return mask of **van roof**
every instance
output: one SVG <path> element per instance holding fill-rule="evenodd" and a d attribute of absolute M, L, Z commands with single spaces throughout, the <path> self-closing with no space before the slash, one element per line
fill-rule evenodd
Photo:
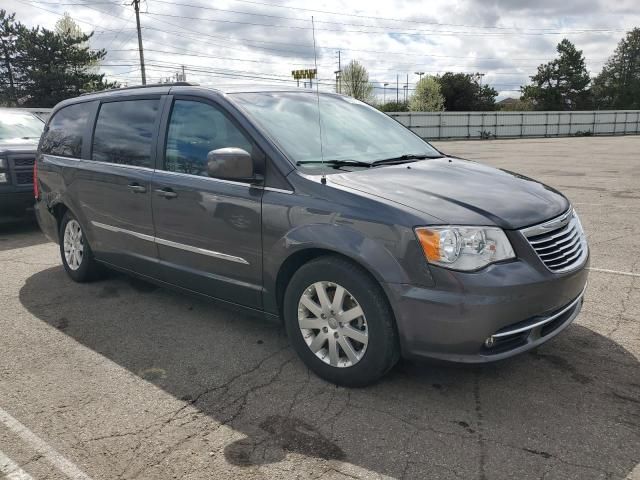
<path fill-rule="evenodd" d="M 239 93 L 255 93 L 278 92 L 286 92 L 304 94 L 316 94 L 315 89 L 307 88 L 300 88 L 278 85 L 234 85 L 224 89 L 211 86 L 201 86 L 195 83 L 181 82 L 170 83 L 154 84 L 117 88 L 93 92 L 88 92 L 79 96 L 65 100 L 56 105 L 52 112 L 52 114 L 59 109 L 69 105 L 78 103 L 117 97 L 121 98 L 132 97 L 143 94 L 165 95 L 181 93 L 190 94 L 197 94 L 198 91 L 211 93 L 223 96 L 226 94 Z M 342 96 L 331 91 L 320 90 L 320 95 Z"/>
<path fill-rule="evenodd" d="M 103 95 L 111 93 L 115 93 L 133 91 L 134 95 L 136 91 L 154 90 L 158 91 L 181 90 L 175 87 L 196 87 L 220 93 L 238 93 L 242 92 L 251 93 L 280 91 L 287 92 L 315 93 L 315 89 L 294 87 L 290 86 L 272 85 L 238 84 L 226 88 L 220 88 L 213 86 L 202 86 L 197 83 L 185 82 L 174 82 L 172 83 L 158 83 L 115 88 L 99 91 L 83 93 L 80 97 Z M 321 90 L 320 93 L 336 93 Z"/>

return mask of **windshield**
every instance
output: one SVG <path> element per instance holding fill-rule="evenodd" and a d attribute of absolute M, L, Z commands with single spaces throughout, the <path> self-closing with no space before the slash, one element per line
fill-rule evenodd
<path fill-rule="evenodd" d="M 36 117 L 30 113 L 17 111 L 16 112 L 6 111 L 0 111 L 0 143 L 8 143 L 12 141 L 35 139 L 39 139 L 44 127 L 44 123 Z"/>
<path fill-rule="evenodd" d="M 320 109 L 322 116 L 323 153 L 325 161 L 347 160 L 368 163 L 407 155 L 424 156 L 440 156 L 436 150 L 390 117 L 366 104 L 348 97 L 329 95 L 320 95 Z M 290 92 L 232 93 L 233 99 L 251 115 L 272 137 L 292 161 L 310 166 L 320 165 L 321 157 L 319 135 L 317 98 L 315 94 Z"/>

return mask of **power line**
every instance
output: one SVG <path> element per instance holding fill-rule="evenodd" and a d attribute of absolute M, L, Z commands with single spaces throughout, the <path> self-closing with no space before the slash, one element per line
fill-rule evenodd
<path fill-rule="evenodd" d="M 423 25 L 432 25 L 452 27 L 487 29 L 504 30 L 523 30 L 519 27 L 485 26 L 478 25 L 460 24 L 437 22 L 430 22 L 406 19 L 371 16 L 355 14 L 298 7 L 260 2 L 253 0 L 234 0 L 237 2 L 265 6 L 272 8 L 277 8 L 335 15 L 342 17 L 351 17 L 408 23 Z M 211 10 L 223 10 L 217 8 L 186 3 L 164 0 L 154 0 L 155 2 Z M 529 28 L 528 30 L 536 31 L 557 30 L 550 28 Z M 612 29 L 586 29 L 582 31 L 590 31 L 594 32 L 603 31 L 612 31 Z M 230 10 L 228 11 L 235 13 L 246 13 Z M 319 21 L 317 23 L 328 23 Z"/>
<path fill-rule="evenodd" d="M 226 71 L 207 70 L 199 65 L 190 65 L 189 70 L 214 76 L 218 75 L 233 78 L 249 78 L 262 81 L 286 81 L 283 79 L 277 78 L 278 74 L 264 74 L 260 75 L 255 72 L 237 71 Z M 165 33 L 170 33 L 197 41 L 205 42 L 209 45 L 214 43 L 200 38 L 193 38 L 194 35 L 214 38 L 219 42 L 228 44 L 234 46 L 229 48 L 239 49 L 237 45 L 228 41 L 228 37 L 223 37 L 190 30 L 188 34 L 180 32 L 173 32 L 158 28 L 152 27 L 144 27 L 147 29 L 158 31 Z M 112 2 L 97 2 L 89 4 L 87 3 L 78 4 L 109 16 L 130 22 L 134 20 L 129 19 L 100 10 L 91 7 L 90 5 L 107 3 L 114 5 L 119 5 Z M 193 57 L 226 59 L 236 61 L 246 61 L 256 63 L 274 63 L 257 60 L 249 59 L 242 59 L 231 57 L 222 57 L 198 54 Z M 470 58 L 442 55 L 417 54 L 401 52 L 397 53 L 417 57 L 452 58 Z M 250 45 L 245 47 L 261 48 L 267 50 L 281 51 L 294 53 L 304 59 L 304 55 L 299 51 L 279 49 L 271 49 L 264 47 Z M 244 39 L 248 42 L 255 43 L 266 43 L 281 44 L 290 46 L 290 43 L 280 42 L 271 42 L 262 40 Z M 367 50 L 362 50 L 343 48 L 343 50 L 358 51 L 373 53 L 393 54 L 395 52 Z M 151 60 L 155 62 L 154 67 L 165 68 L 176 68 L 176 66 L 164 65 L 160 65 L 157 63 L 166 63 L 161 60 Z M 149 19 L 151 20 L 174 26 L 180 28 L 183 26 L 158 19 Z M 132 66 L 134 65 L 126 63 L 124 64 L 105 64 L 104 67 L 111 67 Z M 61 16 L 61 14 L 36 5 L 31 4 L 33 7 Z M 181 53 L 162 50 L 154 50 L 158 53 L 163 53 L 181 55 Z M 512 75 L 507 72 L 495 72 L 490 75 Z M 81 20 L 76 21 L 100 28 L 95 24 Z M 517 85 L 497 84 L 492 84 L 496 87 L 506 86 L 511 87 Z M 333 79 L 327 79 L 332 82 L 322 83 L 324 85 L 333 85 Z M 525 75 L 524 71 L 512 74 L 515 75 Z M 333 49 L 336 47 L 323 47 L 323 49 Z M 123 28 L 111 30 L 121 32 Z M 38 0 L 32 0 L 38 3 L 45 3 Z M 469 68 L 471 67 L 468 65 L 458 67 Z M 471 57 L 478 59 L 483 59 L 483 57 Z M 28 3 L 22 0 L 18 0 L 22 3 Z M 497 58 L 491 58 L 495 60 L 501 60 Z M 533 58 L 529 58 L 525 60 L 533 60 Z M 183 52 L 190 51 L 183 49 Z M 375 71 L 385 71 L 383 70 L 372 70 Z M 125 39 L 124 44 L 129 39 Z M 415 65 L 411 64 L 412 69 Z M 217 40 L 223 38 L 226 40 Z M 457 73 L 465 73 L 463 72 L 454 72 Z M 150 43 L 157 43 L 152 41 Z M 242 38 L 237 40 L 243 40 Z"/>
<path fill-rule="evenodd" d="M 335 50 L 339 49 L 352 52 L 408 56 L 409 57 L 440 58 L 455 58 L 481 60 L 503 60 L 502 58 L 492 57 L 478 57 L 460 56 L 429 54 L 421 54 L 403 51 L 386 51 L 363 49 L 356 49 L 333 46 L 320 47 L 319 45 L 318 49 L 323 50 Z M 178 31 L 170 31 L 153 27 L 147 26 L 142 28 L 157 31 L 164 33 L 169 33 L 203 43 L 211 43 L 196 36 L 205 36 L 211 38 L 224 40 L 228 43 L 228 36 L 226 37 L 215 35 L 204 32 L 191 30 L 192 34 L 188 34 Z M 252 39 L 244 37 L 234 37 L 238 40 L 240 40 L 250 43 L 260 43 L 291 46 L 291 42 L 280 42 Z M 251 47 L 265 50 L 297 54 L 303 56 L 302 52 L 295 50 L 266 47 L 259 45 L 248 45 Z M 510 58 L 511 61 L 548 60 L 548 57 L 526 57 L 524 58 Z M 184 26 L 154 18 L 153 20 L 182 29 Z M 127 21 L 131 20 L 96 9 L 93 10 Z M 298 44 L 296 47 L 304 49 L 312 49 L 311 45 Z M 169 1 L 161 0 L 166 3 L 181 5 L 188 5 Z M 189 6 L 200 8 L 210 8 L 191 5 Z M 91 8 L 89 5 L 83 4 L 86 8 Z M 45 10 L 58 15 L 60 15 L 56 12 Z M 88 22 L 83 22 L 92 25 L 96 26 Z M 41 0 L 30 0 L 39 2 Z M 160 0 L 153 0 L 160 3 Z M 43 8 L 32 5 L 37 8 Z"/>
<path fill-rule="evenodd" d="M 275 64 L 282 65 L 282 61 L 277 62 L 258 59 L 250 59 L 234 57 L 228 57 L 196 53 L 188 53 L 195 51 L 186 49 L 180 49 L 180 51 L 173 51 L 153 49 L 145 48 L 145 51 L 152 52 L 170 54 L 184 56 L 204 58 L 211 59 L 228 60 L 242 62 L 246 62 L 262 64 Z M 113 49 L 109 52 L 137 52 L 137 49 Z M 299 63 L 293 63 L 287 62 L 287 65 L 304 66 L 309 66 L 311 62 Z M 158 43 L 153 41 L 147 41 L 147 43 Z M 329 64 L 324 64 L 324 66 L 329 66 Z"/>
<path fill-rule="evenodd" d="M 356 30 L 324 28 L 318 28 L 315 30 L 339 33 L 378 34 L 382 33 L 393 34 L 408 36 L 423 36 L 433 34 L 448 36 L 479 37 L 512 36 L 540 36 L 551 35 L 556 36 L 571 33 L 575 34 L 624 32 L 624 29 L 616 30 L 581 31 L 569 32 L 527 32 L 523 30 L 512 32 L 473 32 L 442 30 L 413 30 L 418 33 L 413 33 L 406 31 L 396 31 L 386 32 L 378 30 L 374 31 L 370 30 Z M 310 30 L 310 27 L 301 26 L 239 21 L 235 20 L 217 19 L 158 13 L 152 12 L 145 12 L 147 15 L 169 17 L 191 20 L 203 21 L 265 27 L 284 29 Z M 369 27 L 382 28 L 389 28 L 387 27 L 379 27 L 369 25 Z M 293 20 L 302 20 L 293 17 Z M 344 23 L 341 25 L 350 25 Z"/>

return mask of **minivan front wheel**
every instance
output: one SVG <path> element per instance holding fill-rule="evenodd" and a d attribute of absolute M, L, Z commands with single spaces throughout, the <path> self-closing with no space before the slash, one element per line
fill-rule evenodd
<path fill-rule="evenodd" d="M 99 268 L 93 257 L 92 252 L 80 223 L 68 210 L 61 221 L 59 237 L 60 241 L 60 252 L 63 265 L 68 275 L 76 282 L 85 282 L 94 278 Z"/>
<path fill-rule="evenodd" d="M 302 266 L 294 275 L 286 290 L 284 302 L 284 314 L 288 334 L 293 347 L 308 367 L 321 377 L 334 383 L 346 386 L 364 386 L 377 380 L 395 364 L 399 356 L 399 348 L 392 315 L 381 287 L 357 265 L 337 257 L 321 257 Z"/>

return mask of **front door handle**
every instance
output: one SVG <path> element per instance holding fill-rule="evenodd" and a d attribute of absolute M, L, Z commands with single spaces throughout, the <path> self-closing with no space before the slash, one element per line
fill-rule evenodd
<path fill-rule="evenodd" d="M 178 194 L 168 187 L 161 189 L 156 189 L 155 192 L 160 196 L 169 199 L 174 198 L 178 196 Z"/>
<path fill-rule="evenodd" d="M 143 186 L 137 183 L 132 183 L 128 185 L 128 188 L 134 193 L 146 193 L 147 189 Z"/>

